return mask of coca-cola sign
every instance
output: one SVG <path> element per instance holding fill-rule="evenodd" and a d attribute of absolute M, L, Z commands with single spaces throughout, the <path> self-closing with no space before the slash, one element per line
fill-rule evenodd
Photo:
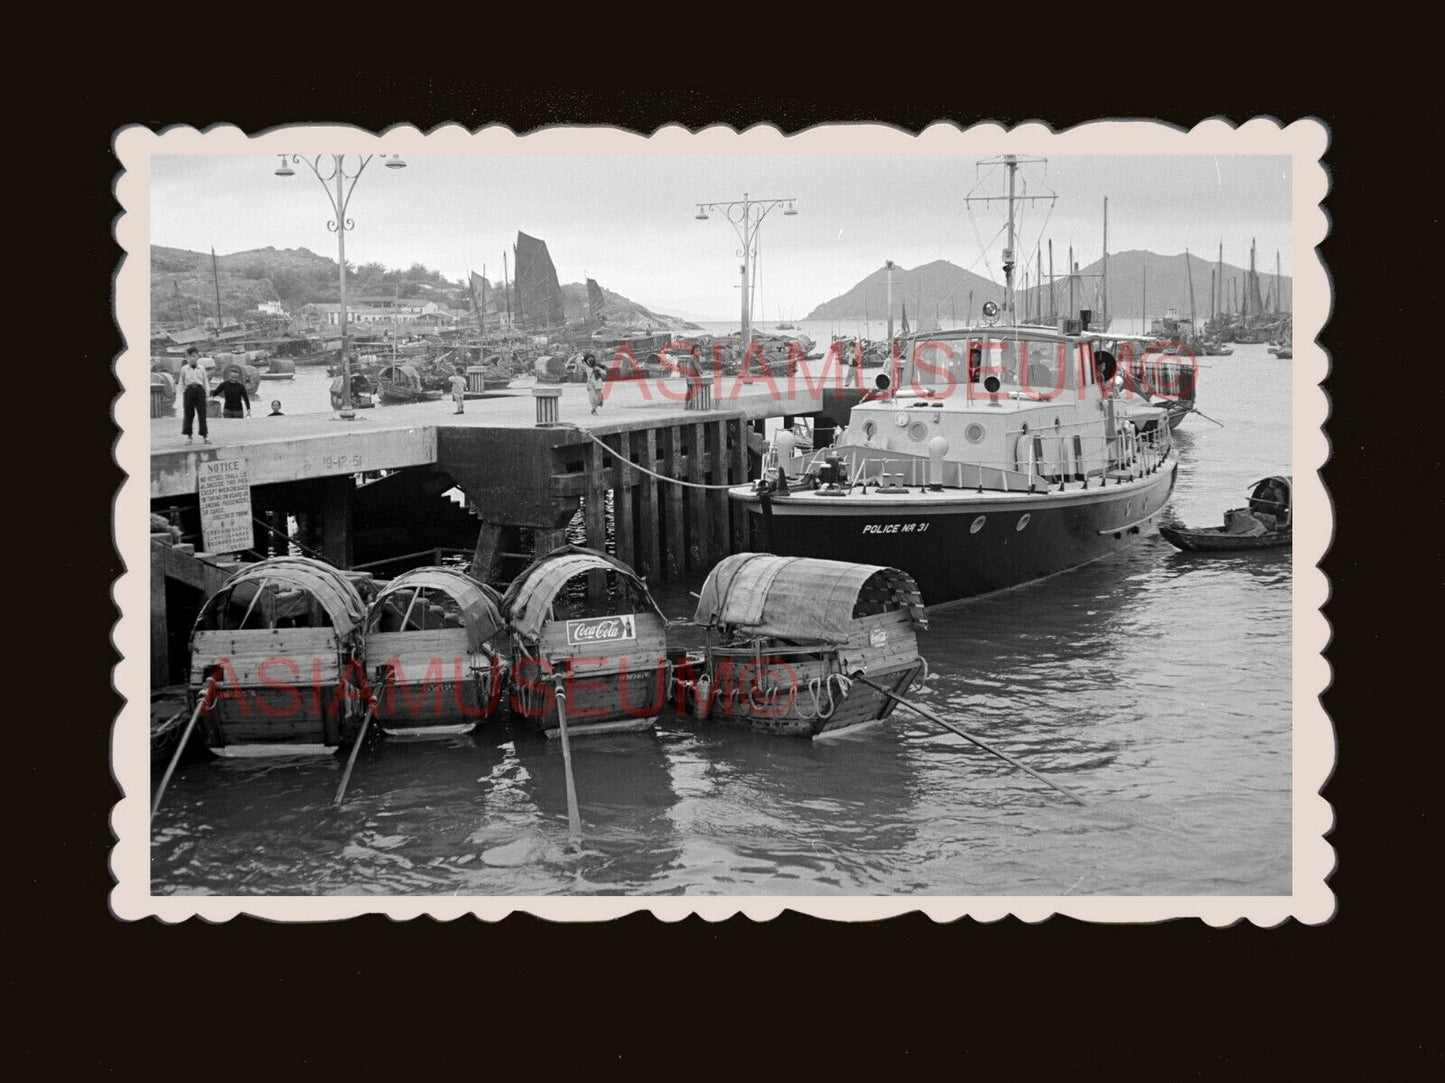
<path fill-rule="evenodd" d="M 570 620 L 566 621 L 566 638 L 569 646 L 582 646 L 629 641 L 636 639 L 635 618 L 632 614 Z"/>

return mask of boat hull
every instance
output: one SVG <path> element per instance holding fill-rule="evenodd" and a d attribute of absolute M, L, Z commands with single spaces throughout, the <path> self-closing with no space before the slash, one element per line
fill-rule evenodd
<path fill-rule="evenodd" d="M 758 496 L 745 490 L 732 490 L 732 498 L 747 502 L 754 547 L 780 555 L 815 557 L 899 568 L 912 576 L 929 606 L 1010 589 L 1106 557 L 1133 544 L 1170 499 L 1178 464 L 1172 457 L 1155 472 L 1133 482 L 1043 494 L 969 493 L 955 489 L 936 494 L 916 493 L 907 498 L 874 501 L 856 494 L 831 500 L 774 498 L 766 525 Z"/>
<path fill-rule="evenodd" d="M 1195 530 L 1160 526 L 1160 534 L 1178 549 L 1188 552 L 1236 552 L 1277 548 L 1292 545 L 1292 530 L 1273 531 L 1260 535 L 1250 535 L 1229 533 L 1221 529 Z"/>
<path fill-rule="evenodd" d="M 844 692 L 826 684 L 828 665 L 797 663 L 762 653 L 760 671 L 785 678 L 772 687 L 729 687 L 726 679 L 715 682 L 709 693 L 709 703 L 699 715 L 709 722 L 775 735 L 805 738 L 831 736 L 885 719 L 895 710 L 896 701 L 864 685 L 853 682 Z M 905 695 L 924 670 L 922 660 L 868 674 L 870 679 L 899 695 Z M 742 655 L 744 665 L 752 661 L 751 656 Z"/>

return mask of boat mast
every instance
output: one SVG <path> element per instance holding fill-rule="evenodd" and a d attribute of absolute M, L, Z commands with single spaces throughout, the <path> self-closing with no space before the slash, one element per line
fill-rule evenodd
<path fill-rule="evenodd" d="M 891 346 L 894 339 L 894 325 L 892 305 L 893 293 L 893 272 L 896 265 L 892 259 L 885 261 L 887 288 L 887 339 Z"/>
<path fill-rule="evenodd" d="M 1192 280 L 1192 262 L 1188 248 L 1186 246 L 1186 271 L 1190 300 L 1191 322 L 1191 334 L 1195 330 L 1196 320 L 1195 295 Z"/>
<path fill-rule="evenodd" d="M 1147 261 L 1141 259 L 1141 281 L 1142 287 L 1141 310 L 1141 334 L 1145 334 L 1149 333 L 1149 327 L 1147 313 Z"/>
<path fill-rule="evenodd" d="M 1052 239 L 1050 238 L 1048 243 L 1049 261 L 1050 307 L 1050 323 L 1056 325 L 1058 320 L 1054 279 L 1054 269 Z"/>
<path fill-rule="evenodd" d="M 965 203 L 976 202 L 994 202 L 1004 199 L 1007 203 L 1006 247 L 1003 252 L 1003 268 L 1005 276 L 1004 313 L 1006 322 L 1017 323 L 1014 291 L 1015 247 L 1016 240 L 1015 203 L 1045 200 L 1052 202 L 1056 200 L 1056 195 L 1018 196 L 1016 188 L 1016 176 L 1019 165 L 1046 162 L 1044 158 L 1023 158 L 1017 155 L 1005 154 L 1001 158 L 984 161 L 980 165 L 1005 165 L 1008 174 L 1007 195 L 1003 197 L 991 196 L 965 196 Z"/>
<path fill-rule="evenodd" d="M 1104 317 L 1109 313 L 1107 288 L 1108 284 L 1108 198 L 1107 195 L 1104 199 L 1103 214 L 1103 247 L 1101 285 L 1101 306 Z"/>
<path fill-rule="evenodd" d="M 504 295 L 506 302 L 506 311 L 508 330 L 512 330 L 514 325 L 512 316 L 511 299 L 511 286 L 509 280 L 509 274 L 506 249 L 504 248 L 503 252 L 504 274 Z"/>
<path fill-rule="evenodd" d="M 1281 294 L 1282 283 L 1280 259 L 1280 254 L 1277 249 L 1276 258 L 1275 301 L 1275 313 L 1278 314 L 1282 312 Z"/>
<path fill-rule="evenodd" d="M 1073 249 L 1071 244 L 1068 253 L 1069 263 L 1069 299 L 1068 318 L 1072 320 L 1076 311 L 1076 288 L 1077 266 L 1075 262 Z"/>
<path fill-rule="evenodd" d="M 216 254 L 213 246 L 211 250 L 213 265 L 213 282 L 215 293 L 216 315 L 216 336 L 219 337 L 222 331 L 222 319 L 217 260 Z"/>

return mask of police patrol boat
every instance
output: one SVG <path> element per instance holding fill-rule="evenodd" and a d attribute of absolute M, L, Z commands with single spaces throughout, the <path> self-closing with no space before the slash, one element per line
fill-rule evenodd
<path fill-rule="evenodd" d="M 779 555 L 825 558 L 900 569 L 915 580 L 930 606 L 1014 587 L 1108 556 L 1139 539 L 1171 496 L 1177 468 L 1166 408 L 1123 403 L 1116 358 L 1097 347 L 1085 313 L 1061 319 L 1056 329 L 1013 322 L 1013 201 L 1010 196 L 1003 310 L 992 300 L 984 304 L 984 325 L 917 336 L 857 406 L 832 446 L 799 456 L 788 431 L 775 438 L 757 483 L 732 488 L 729 497 L 746 505 L 756 548 Z M 1002 159 L 1011 172 L 1017 168 L 1016 155 Z"/>

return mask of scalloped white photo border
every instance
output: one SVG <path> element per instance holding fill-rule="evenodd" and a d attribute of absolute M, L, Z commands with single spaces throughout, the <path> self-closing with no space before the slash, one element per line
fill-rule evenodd
<path fill-rule="evenodd" d="M 737 131 L 719 124 L 696 132 L 668 124 L 647 135 L 609 127 L 553 127 L 519 135 L 500 125 L 472 131 L 450 124 L 425 132 L 401 124 L 379 134 L 342 125 L 286 125 L 251 136 L 232 126 L 121 129 L 113 143 L 121 170 L 113 188 L 120 208 L 114 234 L 124 254 L 115 278 L 114 311 L 125 345 L 115 364 L 123 391 L 113 408 L 120 432 L 114 454 L 125 476 L 113 509 L 115 538 L 125 569 L 112 590 L 119 612 L 114 681 L 125 702 L 112 731 L 112 766 L 122 796 L 112 808 L 111 909 L 117 918 L 224 921 L 241 914 L 286 921 L 320 921 L 381 912 L 395 919 L 476 917 L 495 921 L 517 911 L 561 921 L 601 921 L 644 910 L 669 923 L 696 914 L 711 922 L 739 914 L 766 921 L 788 909 L 835 920 L 872 920 L 919 911 L 940 922 L 965 916 L 989 922 L 1011 915 L 1032 923 L 1059 914 L 1097 922 L 1150 922 L 1189 916 L 1219 927 L 1244 920 L 1270 927 L 1291 918 L 1314 925 L 1331 919 L 1336 903 L 1327 881 L 1334 867 L 1332 807 L 1320 794 L 1333 769 L 1336 750 L 1333 728 L 1318 699 L 1330 683 L 1330 668 L 1321 655 L 1331 635 L 1321 611 L 1330 587 L 1319 565 L 1333 537 L 1333 506 L 1318 474 L 1330 454 L 1323 428 L 1330 406 L 1321 384 L 1328 371 L 1328 357 L 1317 341 L 1331 307 L 1331 283 L 1316 248 L 1327 235 L 1327 129 L 1321 121 L 1255 118 L 1238 125 L 1212 118 L 1187 131 L 1152 120 L 1099 120 L 1056 132 L 1038 122 L 1019 125 L 934 123 L 917 135 L 882 124 L 828 124 L 787 135 L 768 125 Z M 311 151 L 491 155 L 999 155 L 1280 155 L 1292 158 L 1294 318 L 1298 351 L 1293 362 L 1293 465 L 1296 520 L 1293 549 L 1293 656 L 1292 881 L 1290 894 L 1275 896 L 925 896 L 839 897 L 729 896 L 688 897 L 446 896 L 158 896 L 151 894 L 149 715 L 149 409 L 150 168 L 153 155 L 277 154 L 294 149 L 301 130 Z"/>

